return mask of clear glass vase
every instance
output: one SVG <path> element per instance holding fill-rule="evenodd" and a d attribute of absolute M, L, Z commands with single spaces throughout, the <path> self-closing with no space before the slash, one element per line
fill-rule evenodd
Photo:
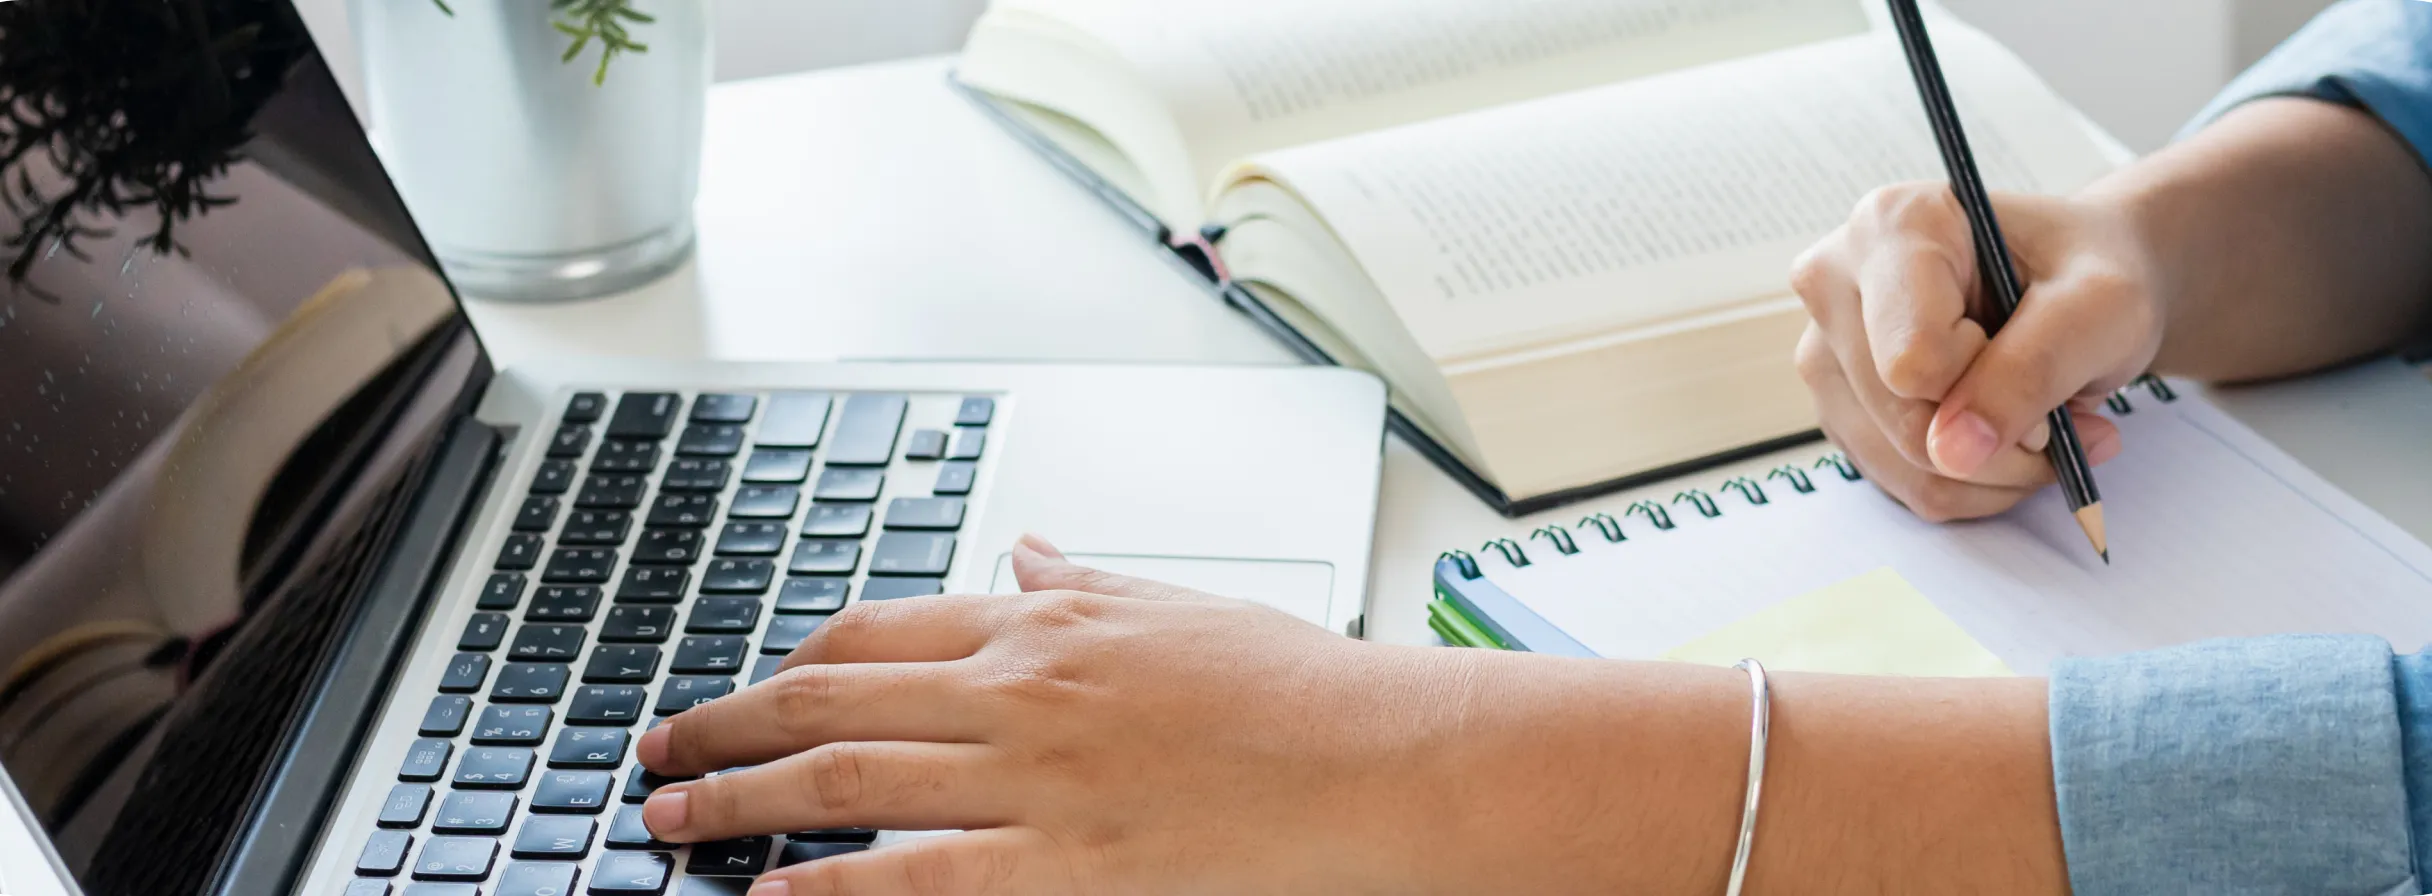
<path fill-rule="evenodd" d="M 711 80 L 712 38 L 708 0 L 636 0 L 633 7 L 656 20 L 627 26 L 648 51 L 619 54 L 596 85 L 601 44 L 593 40 L 574 61 L 561 60 L 571 39 L 552 25 L 553 15 L 546 0 L 447 0 L 447 10 L 428 0 L 351 0 L 354 30 L 362 50 L 368 113 L 383 160 L 456 287 L 472 297 L 546 302 L 596 296 L 632 289 L 677 269 L 692 253 L 706 93 Z"/>

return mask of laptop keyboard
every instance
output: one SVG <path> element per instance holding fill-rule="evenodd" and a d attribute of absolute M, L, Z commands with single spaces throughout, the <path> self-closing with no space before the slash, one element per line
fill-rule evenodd
<path fill-rule="evenodd" d="M 345 896 L 737 896 L 768 869 L 869 848 L 874 830 L 841 829 L 677 847 L 650 839 L 639 804 L 667 779 L 642 771 L 629 757 L 632 741 L 659 720 L 766 679 L 791 650 L 849 602 L 936 595 L 951 565 L 995 412 L 994 398 L 870 393 L 677 394 L 585 392 L 572 397 L 547 439 L 547 458 L 525 484 L 468 619 L 440 622 L 457 632 L 454 649 L 368 836 L 363 838 Z"/>

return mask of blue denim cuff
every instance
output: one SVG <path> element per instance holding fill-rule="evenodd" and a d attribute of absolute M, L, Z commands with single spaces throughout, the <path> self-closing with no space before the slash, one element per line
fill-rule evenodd
<path fill-rule="evenodd" d="M 2241 893 L 2417 894 L 2401 733 L 2390 648 L 2380 639 L 2360 636 L 2288 636 L 2249 640 L 2208 642 L 2114 658 L 2069 660 L 2056 664 L 2050 684 L 2050 719 L 2056 791 L 2071 882 L 2077 896 L 2174 892 Z"/>
<path fill-rule="evenodd" d="M 2181 133 L 2182 139 L 2238 106 L 2255 99 L 2272 96 L 2302 96 L 2353 106 L 2375 115 L 2411 146 L 2418 158 L 2432 167 L 2432 4 L 2414 0 L 2345 0 L 2335 4 L 2229 85 Z"/>

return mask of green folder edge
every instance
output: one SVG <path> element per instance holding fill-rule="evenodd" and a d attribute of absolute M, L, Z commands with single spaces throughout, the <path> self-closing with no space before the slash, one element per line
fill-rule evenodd
<path fill-rule="evenodd" d="M 1461 608 L 1445 590 L 1439 587 L 1436 591 L 1436 597 L 1429 605 L 1429 627 L 1450 646 L 1497 650 L 1510 650 Z"/>

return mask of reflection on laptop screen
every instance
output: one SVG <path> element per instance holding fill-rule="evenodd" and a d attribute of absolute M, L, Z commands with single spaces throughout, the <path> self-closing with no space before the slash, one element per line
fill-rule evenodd
<path fill-rule="evenodd" d="M 445 423 L 488 375 L 455 303 L 302 25 L 286 0 L 16 0 L 0 11 L 0 371 L 0 760 L 91 893 L 191 893 L 203 885 L 321 669 Z"/>

